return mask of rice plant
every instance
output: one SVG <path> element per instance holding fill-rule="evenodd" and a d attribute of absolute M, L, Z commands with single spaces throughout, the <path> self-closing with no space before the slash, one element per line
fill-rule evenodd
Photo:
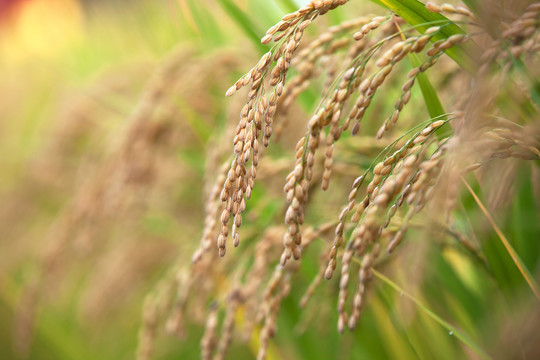
<path fill-rule="evenodd" d="M 126 91 L 141 90 L 137 95 L 123 96 L 128 114 L 112 115 L 84 102 L 67 116 L 68 131 L 60 131 L 51 150 L 37 157 L 36 175 L 20 178 L 20 190 L 5 201 L 21 203 L 21 193 L 37 185 L 52 193 L 53 181 L 39 176 L 46 169 L 65 169 L 59 188 L 78 181 L 65 195 L 54 195 L 54 213 L 39 212 L 47 224 L 44 246 L 32 261 L 34 269 L 20 285 L 20 297 L 13 302 L 17 354 L 38 358 L 32 344 L 48 326 L 38 316 L 41 307 L 64 318 L 77 318 L 61 308 L 73 298 L 88 318 L 103 316 L 99 325 L 90 326 L 94 335 L 114 321 L 106 314 L 119 313 L 130 319 L 111 328 L 110 334 L 125 333 L 118 350 L 107 340 L 94 340 L 109 350 L 100 358 L 136 357 L 141 360 L 174 358 L 231 359 L 340 359 L 344 358 L 449 359 L 533 359 L 538 357 L 540 229 L 539 225 L 540 95 L 539 77 L 540 1 L 468 1 L 464 4 L 384 0 L 377 1 L 315 0 L 300 5 L 290 1 L 266 2 L 225 0 L 218 2 L 179 1 L 180 37 L 197 39 L 189 51 L 182 45 L 132 73 L 146 69 L 144 85 L 136 84 L 128 68 L 122 71 Z M 94 341 L 83 336 L 56 335 L 59 351 L 67 358 L 83 358 Z M 116 125 L 111 129 L 74 126 L 73 114 L 84 114 L 94 122 L 105 114 Z M 73 157 L 83 163 L 81 179 L 66 166 Z M 70 152 L 83 137 L 87 140 L 81 154 Z M 141 14 L 151 14 L 160 6 L 141 6 Z M 265 32 L 260 24 L 275 20 L 280 19 Z M 18 218 L 21 224 L 31 224 L 31 216 Z M 215 49 L 225 42 L 229 48 Z"/>
<path fill-rule="evenodd" d="M 248 92 L 233 139 L 234 154 L 221 168 L 207 202 L 207 216 L 203 238 L 184 281 L 177 282 L 182 292 L 172 314 L 189 312 L 189 293 L 215 302 L 211 305 L 201 346 L 202 359 L 222 358 L 234 337 L 234 328 L 239 326 L 246 340 L 258 333 L 258 360 L 268 357 L 270 341 L 278 331 L 277 321 L 283 301 L 298 284 L 294 281 L 305 257 L 315 256 L 321 263 L 299 304 L 304 308 L 323 279 L 337 278 L 337 331 L 354 330 L 360 323 L 373 282 L 380 281 L 399 288 L 381 272 L 393 267 L 401 243 L 411 236 L 409 228 L 418 228 L 415 236 L 444 243 L 450 238 L 488 270 L 492 265 L 485 251 L 486 239 L 470 240 L 477 226 L 460 232 L 462 211 L 459 203 L 471 195 L 486 218 L 537 301 L 540 297 L 536 281 L 469 182 L 477 181 L 480 185 L 487 172 L 513 162 L 514 171 L 525 165 L 521 160 L 539 160 L 536 90 L 538 3 L 521 6 L 515 15 L 495 22 L 485 10 L 442 4 L 411 2 L 382 2 L 393 12 L 379 16 L 350 19 L 332 27 L 302 46 L 305 31 L 322 16 L 340 6 L 346 6 L 347 1 L 312 1 L 273 25 L 261 40 L 262 44 L 276 43 L 260 60 L 225 93 L 230 97 L 245 86 Z M 244 246 L 239 237 L 255 186 L 263 151 L 292 121 L 306 124 L 308 130 L 299 137 L 292 151 L 294 159 L 283 181 L 286 205 L 283 211 L 285 227 L 251 230 L 249 244 Z M 325 205 L 322 219 L 306 220 L 317 187 L 345 200 L 340 207 Z M 462 341 L 462 346 L 477 357 L 489 358 L 489 351 L 421 306 L 428 314 Z M 376 156 L 367 155 L 362 165 L 361 152 L 346 148 L 359 143 L 358 133 L 386 140 Z M 289 108 L 303 93 L 312 92 L 311 119 L 288 115 Z M 229 233 L 233 246 L 244 250 L 227 256 L 238 257 L 227 269 L 214 256 L 226 256 Z M 230 283 L 224 287 L 215 281 L 214 271 L 231 273 Z M 428 77 L 432 72 L 437 77 L 446 77 L 445 84 L 432 86 Z M 498 202 L 513 195 L 508 183 L 505 191 L 496 195 Z M 219 332 L 217 316 L 220 306 L 225 315 Z M 411 100 L 418 85 L 422 99 Z M 420 106 L 425 106 L 429 115 L 421 118 Z M 244 324 L 234 320 L 241 309 Z M 423 282 L 421 271 L 414 281 Z M 156 308 L 149 304 L 147 311 L 154 313 Z M 336 177 L 335 183 L 332 190 L 329 179 Z M 430 258 L 418 260 L 431 265 Z M 148 343 L 143 327 L 142 338 Z M 279 258 L 270 253 L 281 252 Z"/>

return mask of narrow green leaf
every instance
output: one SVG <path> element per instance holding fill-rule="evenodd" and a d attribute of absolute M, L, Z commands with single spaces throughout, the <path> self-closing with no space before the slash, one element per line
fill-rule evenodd
<path fill-rule="evenodd" d="M 442 326 L 448 331 L 454 335 L 472 350 L 473 350 L 476 355 L 482 359 L 490 359 L 489 355 L 478 346 L 470 337 L 453 326 L 444 320 L 424 305 L 418 300 L 414 297 L 408 293 L 395 283 L 391 280 L 379 272 L 373 269 L 373 274 L 378 278 L 412 301 L 423 311 L 430 317 Z"/>
<path fill-rule="evenodd" d="M 250 39 L 254 43 L 255 47 L 263 53 L 267 51 L 265 46 L 260 42 L 260 37 L 257 33 L 261 34 L 263 31 L 254 30 L 258 28 L 250 21 L 250 17 L 231 0 L 222 0 L 218 2 L 223 8 L 234 22 L 239 26 Z"/>
<path fill-rule="evenodd" d="M 420 73 L 418 76 L 418 82 L 430 117 L 435 118 L 444 114 L 445 112 L 435 90 L 434 89 L 425 73 Z M 420 62 L 416 54 L 409 54 L 409 58 L 413 67 L 420 67 Z"/>
<path fill-rule="evenodd" d="M 515 250 L 508 239 L 506 238 L 488 210 L 483 204 L 472 188 L 462 176 L 462 182 L 466 187 L 473 197 L 475 201 L 482 211 L 488 220 L 493 229 L 497 235 L 508 252 L 514 263 L 524 278 L 527 282 L 532 291 L 538 300 L 540 300 L 540 288 L 536 282 L 535 278 L 525 264 L 519 255 Z"/>
<path fill-rule="evenodd" d="M 279 0 L 279 5 L 285 10 L 289 12 L 293 12 L 297 10 L 300 7 L 292 0 Z"/>
<path fill-rule="evenodd" d="M 418 82 L 429 114 L 431 118 L 436 118 L 440 116 L 446 114 L 444 110 L 436 92 L 430 82 L 427 76 L 423 71 L 418 76 Z M 421 65 L 417 55 L 413 53 L 409 53 L 408 57 L 413 67 L 417 68 Z M 447 124 L 443 125 L 448 128 L 450 126 Z"/>
<path fill-rule="evenodd" d="M 432 37 L 434 41 L 445 39 L 456 34 L 464 34 L 465 32 L 453 22 L 444 16 L 438 13 L 433 13 L 427 10 L 424 4 L 416 0 L 378 0 L 374 3 L 382 3 L 388 8 L 404 19 L 409 25 L 416 26 L 419 32 L 423 33 L 434 24 L 446 24 L 437 34 Z M 463 68 L 468 71 L 472 71 L 474 67 L 472 62 L 462 46 L 455 46 L 444 51 Z"/>
<path fill-rule="evenodd" d="M 510 218 L 507 225 L 511 232 L 509 236 L 516 241 L 516 249 L 531 272 L 536 273 L 539 265 L 538 260 L 540 257 L 540 243 L 537 241 L 529 241 L 532 239 L 540 239 L 540 224 L 538 221 L 538 215 L 540 212 L 540 204 L 536 203 L 534 194 L 533 177 L 531 171 L 531 167 L 524 167 L 520 169 L 516 178 L 516 194 L 513 204 Z"/>
<path fill-rule="evenodd" d="M 514 66 L 522 76 L 523 81 L 528 85 L 529 90 L 529 94 L 531 98 L 536 105 L 536 106 L 540 106 L 540 84 L 537 80 L 535 76 L 531 73 L 527 67 L 520 58 L 514 57 L 511 52 L 507 49 L 508 55 Z"/>

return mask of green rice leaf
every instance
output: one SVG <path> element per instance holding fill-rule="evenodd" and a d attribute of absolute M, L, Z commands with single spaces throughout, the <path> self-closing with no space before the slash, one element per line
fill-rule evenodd
<path fill-rule="evenodd" d="M 426 74 L 421 72 L 418 76 L 418 82 L 429 114 L 433 119 L 446 113 L 444 110 L 436 92 L 430 82 Z M 411 63 L 414 67 L 420 67 L 420 62 L 416 54 L 409 54 L 409 58 Z"/>
<path fill-rule="evenodd" d="M 250 19 L 250 18 L 243 10 L 238 7 L 234 1 L 230 0 L 223 0 L 218 2 L 223 8 L 234 22 L 242 29 L 248 38 L 252 41 L 256 48 L 260 50 L 262 54 L 267 51 L 265 46 L 260 42 L 260 35 L 257 34 L 263 34 L 263 31 L 255 30 L 257 27 Z"/>
<path fill-rule="evenodd" d="M 386 7 L 394 12 L 405 20 L 409 25 L 418 27 L 417 28 L 422 34 L 433 24 L 446 24 L 433 38 L 434 41 L 445 39 L 456 34 L 466 34 L 463 30 L 450 20 L 444 16 L 438 13 L 433 13 L 427 10 L 424 4 L 416 0 L 377 0 L 376 3 L 382 3 Z M 474 66 L 470 58 L 464 50 L 464 47 L 455 46 L 444 51 L 463 68 L 468 71 L 472 71 Z"/>
<path fill-rule="evenodd" d="M 381 273 L 373 269 L 373 274 L 378 278 L 384 282 L 404 296 L 408 298 L 415 303 L 418 307 L 430 317 L 442 326 L 448 331 L 465 344 L 481 359 L 490 359 L 489 355 L 476 344 L 469 336 L 450 324 L 444 320 L 439 316 L 429 309 L 417 299 L 413 296 L 408 293 L 402 288 L 387 277 Z"/>
<path fill-rule="evenodd" d="M 299 6 L 292 0 L 279 0 L 278 2 L 280 6 L 281 7 L 285 10 L 289 12 L 293 12 L 297 10 Z"/>

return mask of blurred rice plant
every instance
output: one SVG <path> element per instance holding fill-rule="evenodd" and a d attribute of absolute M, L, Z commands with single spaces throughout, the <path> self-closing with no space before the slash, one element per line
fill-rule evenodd
<path fill-rule="evenodd" d="M 304 5 L 290 0 L 201 0 L 110 2 L 102 1 L 35 0 L 15 3 L 0 18 L 0 100 L 2 157 L 0 186 L 2 235 L 0 242 L 0 352 L 2 359 L 113 359 L 138 357 L 191 359 L 208 356 L 204 351 L 218 346 L 216 358 L 249 359 L 256 357 L 264 327 L 249 317 L 254 310 L 240 304 L 243 283 L 265 284 L 278 264 L 282 248 L 285 178 L 294 165 L 294 148 L 326 89 L 331 89 L 340 64 L 328 53 L 321 57 L 318 79 L 290 106 L 287 117 L 300 120 L 285 124 L 285 115 L 278 116 L 273 141 L 258 169 L 257 182 L 243 219 L 241 245 L 218 259 L 214 235 L 202 233 L 212 220 L 204 214 L 218 211 L 211 199 L 215 180 L 224 176 L 236 124 L 244 102 L 241 97 L 223 98 L 225 91 L 269 49 L 259 41 L 278 19 Z M 303 309 L 298 306 L 312 279 L 321 273 L 343 201 L 347 199 L 352 181 L 392 142 L 388 138 L 374 139 L 380 124 L 365 121 L 360 136 L 343 135 L 332 170 L 332 184 L 328 192 L 313 192 L 305 222 L 310 251 L 294 269 L 288 296 L 280 300 L 277 331 L 268 348 L 268 359 L 379 359 L 534 358 L 538 356 L 538 304 L 533 292 L 539 270 L 540 246 L 538 157 L 531 161 L 510 159 L 487 163 L 480 171 L 465 176 L 449 223 L 435 223 L 425 211 L 411 222 L 408 236 L 394 256 L 386 257 L 376 264 L 362 316 L 354 332 L 336 332 L 339 281 L 321 282 Z M 422 110 L 405 112 L 395 133 L 402 133 L 426 119 L 435 118 L 460 101 L 467 78 L 460 69 L 468 69 L 467 49 L 453 48 L 437 63 L 436 72 L 420 75 L 407 107 Z M 538 70 L 515 59 L 511 80 L 497 98 L 499 121 L 508 117 L 524 128 L 538 148 Z M 354 0 L 320 18 L 306 32 L 307 44 L 329 28 L 361 15 L 387 13 L 381 3 L 424 32 L 436 19 L 417 1 L 375 1 L 373 5 Z M 485 10 L 480 2 L 466 1 L 487 31 L 499 31 L 487 14 L 509 25 L 522 11 L 522 3 L 504 2 Z M 386 83 L 384 95 L 376 98 L 366 114 L 370 120 L 392 108 L 411 64 Z M 206 234 L 213 238 L 202 266 L 190 265 L 191 258 Z M 336 52 L 346 57 L 354 30 Z M 462 31 L 447 25 L 439 36 L 445 38 Z M 221 338 L 203 329 L 223 325 Z M 351 267 L 358 272 L 363 258 L 354 258 Z M 409 57 L 413 68 L 426 59 Z M 477 41 L 483 48 L 490 39 L 480 36 Z M 253 324 L 253 335 L 241 330 Z M 535 54 L 528 64 L 539 64 Z M 228 323 L 238 330 L 226 331 Z M 314 178 L 325 177 L 321 169 Z"/>

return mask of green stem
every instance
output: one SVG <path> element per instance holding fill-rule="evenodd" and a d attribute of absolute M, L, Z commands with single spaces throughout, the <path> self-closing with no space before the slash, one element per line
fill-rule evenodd
<path fill-rule="evenodd" d="M 402 295 L 406 297 L 412 301 L 423 311 L 430 317 L 435 321 L 445 328 L 451 334 L 455 336 L 472 350 L 482 359 L 491 359 L 491 357 L 484 351 L 467 335 L 453 326 L 449 323 L 444 320 L 428 308 L 417 299 L 405 291 L 398 285 L 388 278 L 376 270 L 372 269 L 373 274 L 378 278 L 400 293 Z"/>

